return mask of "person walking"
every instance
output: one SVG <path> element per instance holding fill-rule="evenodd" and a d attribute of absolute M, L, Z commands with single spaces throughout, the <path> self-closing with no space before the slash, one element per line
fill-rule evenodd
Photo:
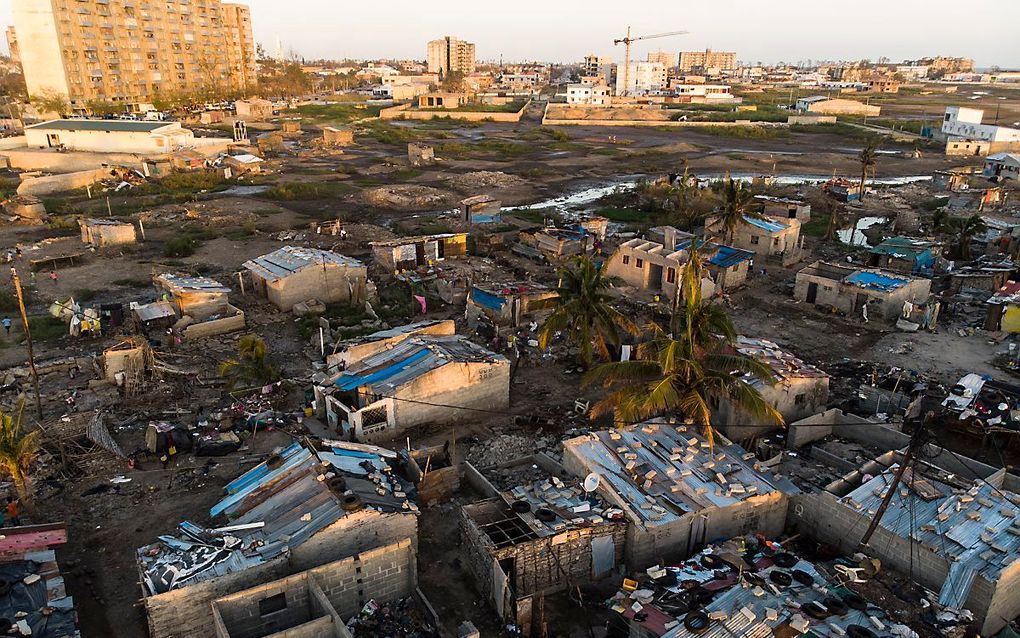
<path fill-rule="evenodd" d="M 49 276 L 51 280 L 55 285 L 59 279 L 55 270 L 51 270 L 51 272 Z"/>
<path fill-rule="evenodd" d="M 5 316 L 2 320 L 2 324 L 7 336 L 9 336 L 11 331 L 12 324 L 12 320 L 9 316 Z"/>

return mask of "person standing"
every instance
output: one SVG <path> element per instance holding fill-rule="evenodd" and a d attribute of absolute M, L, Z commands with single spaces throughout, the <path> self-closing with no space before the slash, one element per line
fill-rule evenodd
<path fill-rule="evenodd" d="M 18 504 L 13 497 L 8 496 L 7 499 L 6 514 L 7 520 L 10 524 L 10 525 L 15 527 L 21 525 L 20 519 L 18 513 Z"/>
<path fill-rule="evenodd" d="M 51 272 L 49 276 L 52 282 L 56 285 L 58 278 L 57 274 L 55 270 L 51 270 Z"/>
<path fill-rule="evenodd" d="M 2 320 L 2 324 L 7 336 L 9 336 L 11 331 L 12 324 L 12 320 L 9 316 L 5 316 Z"/>

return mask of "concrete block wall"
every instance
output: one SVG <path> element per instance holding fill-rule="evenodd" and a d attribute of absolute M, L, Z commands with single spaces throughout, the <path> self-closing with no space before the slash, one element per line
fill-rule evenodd
<path fill-rule="evenodd" d="M 266 292 L 268 300 L 286 312 L 290 310 L 297 304 L 315 298 L 325 303 L 363 301 L 366 296 L 367 269 L 363 267 L 349 267 L 326 264 L 324 275 L 323 267 L 308 267 L 275 282 L 267 282 Z"/>
<path fill-rule="evenodd" d="M 367 601 L 374 599 L 381 602 L 393 601 L 412 595 L 417 585 L 417 567 L 415 546 L 411 539 L 407 538 L 397 543 L 374 549 L 310 571 L 312 577 L 332 606 L 341 617 L 347 618 L 357 613 Z"/>
<path fill-rule="evenodd" d="M 302 571 L 314 568 L 333 558 L 352 556 L 409 539 L 416 551 L 417 545 L 417 516 L 410 512 L 398 512 L 382 514 L 372 509 L 364 509 L 346 515 L 343 519 L 326 528 L 292 550 L 291 558 L 292 572 Z"/>
<path fill-rule="evenodd" d="M 262 638 L 267 635 L 301 625 L 316 617 L 310 603 L 309 579 L 305 572 L 297 575 L 270 582 L 218 600 L 214 604 L 231 638 Z M 278 611 L 263 615 L 260 607 L 262 601 L 281 594 L 285 597 L 285 607 Z"/>
<path fill-rule="evenodd" d="M 298 626 L 263 637 L 266 638 L 336 638 L 340 635 L 336 632 L 333 619 L 327 616 L 318 618 Z"/>

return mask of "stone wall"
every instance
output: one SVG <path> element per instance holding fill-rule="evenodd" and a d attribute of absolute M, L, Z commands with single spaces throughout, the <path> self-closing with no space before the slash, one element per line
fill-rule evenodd
<path fill-rule="evenodd" d="M 98 168 L 75 172 L 27 178 L 22 181 L 17 188 L 17 194 L 22 195 L 33 195 L 37 196 L 70 191 L 94 184 L 110 175 L 110 168 Z"/>
<path fill-rule="evenodd" d="M 438 110 L 412 110 L 409 104 L 403 104 L 381 110 L 378 117 L 383 120 L 407 120 L 426 121 L 439 118 L 479 122 L 480 121 L 506 122 L 513 123 L 519 122 L 523 114 L 531 103 L 529 100 L 518 112 L 459 111 L 450 109 Z"/>

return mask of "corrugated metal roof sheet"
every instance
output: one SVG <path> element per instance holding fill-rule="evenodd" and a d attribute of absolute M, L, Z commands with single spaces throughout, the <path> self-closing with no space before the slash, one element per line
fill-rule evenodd
<path fill-rule="evenodd" d="M 738 446 L 716 446 L 713 454 L 709 449 L 707 440 L 692 427 L 656 420 L 618 430 L 597 432 L 567 441 L 563 444 L 578 455 L 588 470 L 599 474 L 603 488 L 615 493 L 622 502 L 630 504 L 629 515 L 639 525 L 652 526 L 670 523 L 689 512 L 712 507 L 723 507 L 739 503 L 751 497 L 778 491 L 775 481 L 756 470 L 753 454 Z"/>
<path fill-rule="evenodd" d="M 244 267 L 268 281 L 277 281 L 306 268 L 314 266 L 321 267 L 325 264 L 330 264 L 347 267 L 365 267 L 360 261 L 334 252 L 315 248 L 303 247 L 285 246 L 269 254 L 244 262 Z"/>
<path fill-rule="evenodd" d="M 728 268 L 743 262 L 748 261 L 754 257 L 754 253 L 744 250 L 724 245 L 717 245 L 717 251 L 709 258 L 708 262 L 713 265 L 722 268 Z"/>
<path fill-rule="evenodd" d="M 160 301 L 138 306 L 133 309 L 133 311 L 140 321 L 144 322 L 171 317 L 176 314 L 172 305 L 167 302 Z"/>
<path fill-rule="evenodd" d="M 756 227 L 767 231 L 770 233 L 776 233 L 784 231 L 788 229 L 789 225 L 773 220 L 767 220 L 745 215 L 743 219 L 747 223 Z"/>
<path fill-rule="evenodd" d="M 170 290 L 176 294 L 186 292 L 227 293 L 231 290 L 226 286 L 213 279 L 206 277 L 198 277 L 179 275 L 168 273 L 157 275 L 157 280 L 165 284 Z"/>
<path fill-rule="evenodd" d="M 735 348 L 742 354 L 760 360 L 768 365 L 779 380 L 809 378 L 824 378 L 830 376 L 821 370 L 803 361 L 791 354 L 783 350 L 775 343 L 767 340 L 738 336 Z"/>
<path fill-rule="evenodd" d="M 876 290 L 885 292 L 895 290 L 909 283 L 910 279 L 903 277 L 897 277 L 883 273 L 872 271 L 863 270 L 853 273 L 844 279 L 845 283 L 872 290 Z"/>

